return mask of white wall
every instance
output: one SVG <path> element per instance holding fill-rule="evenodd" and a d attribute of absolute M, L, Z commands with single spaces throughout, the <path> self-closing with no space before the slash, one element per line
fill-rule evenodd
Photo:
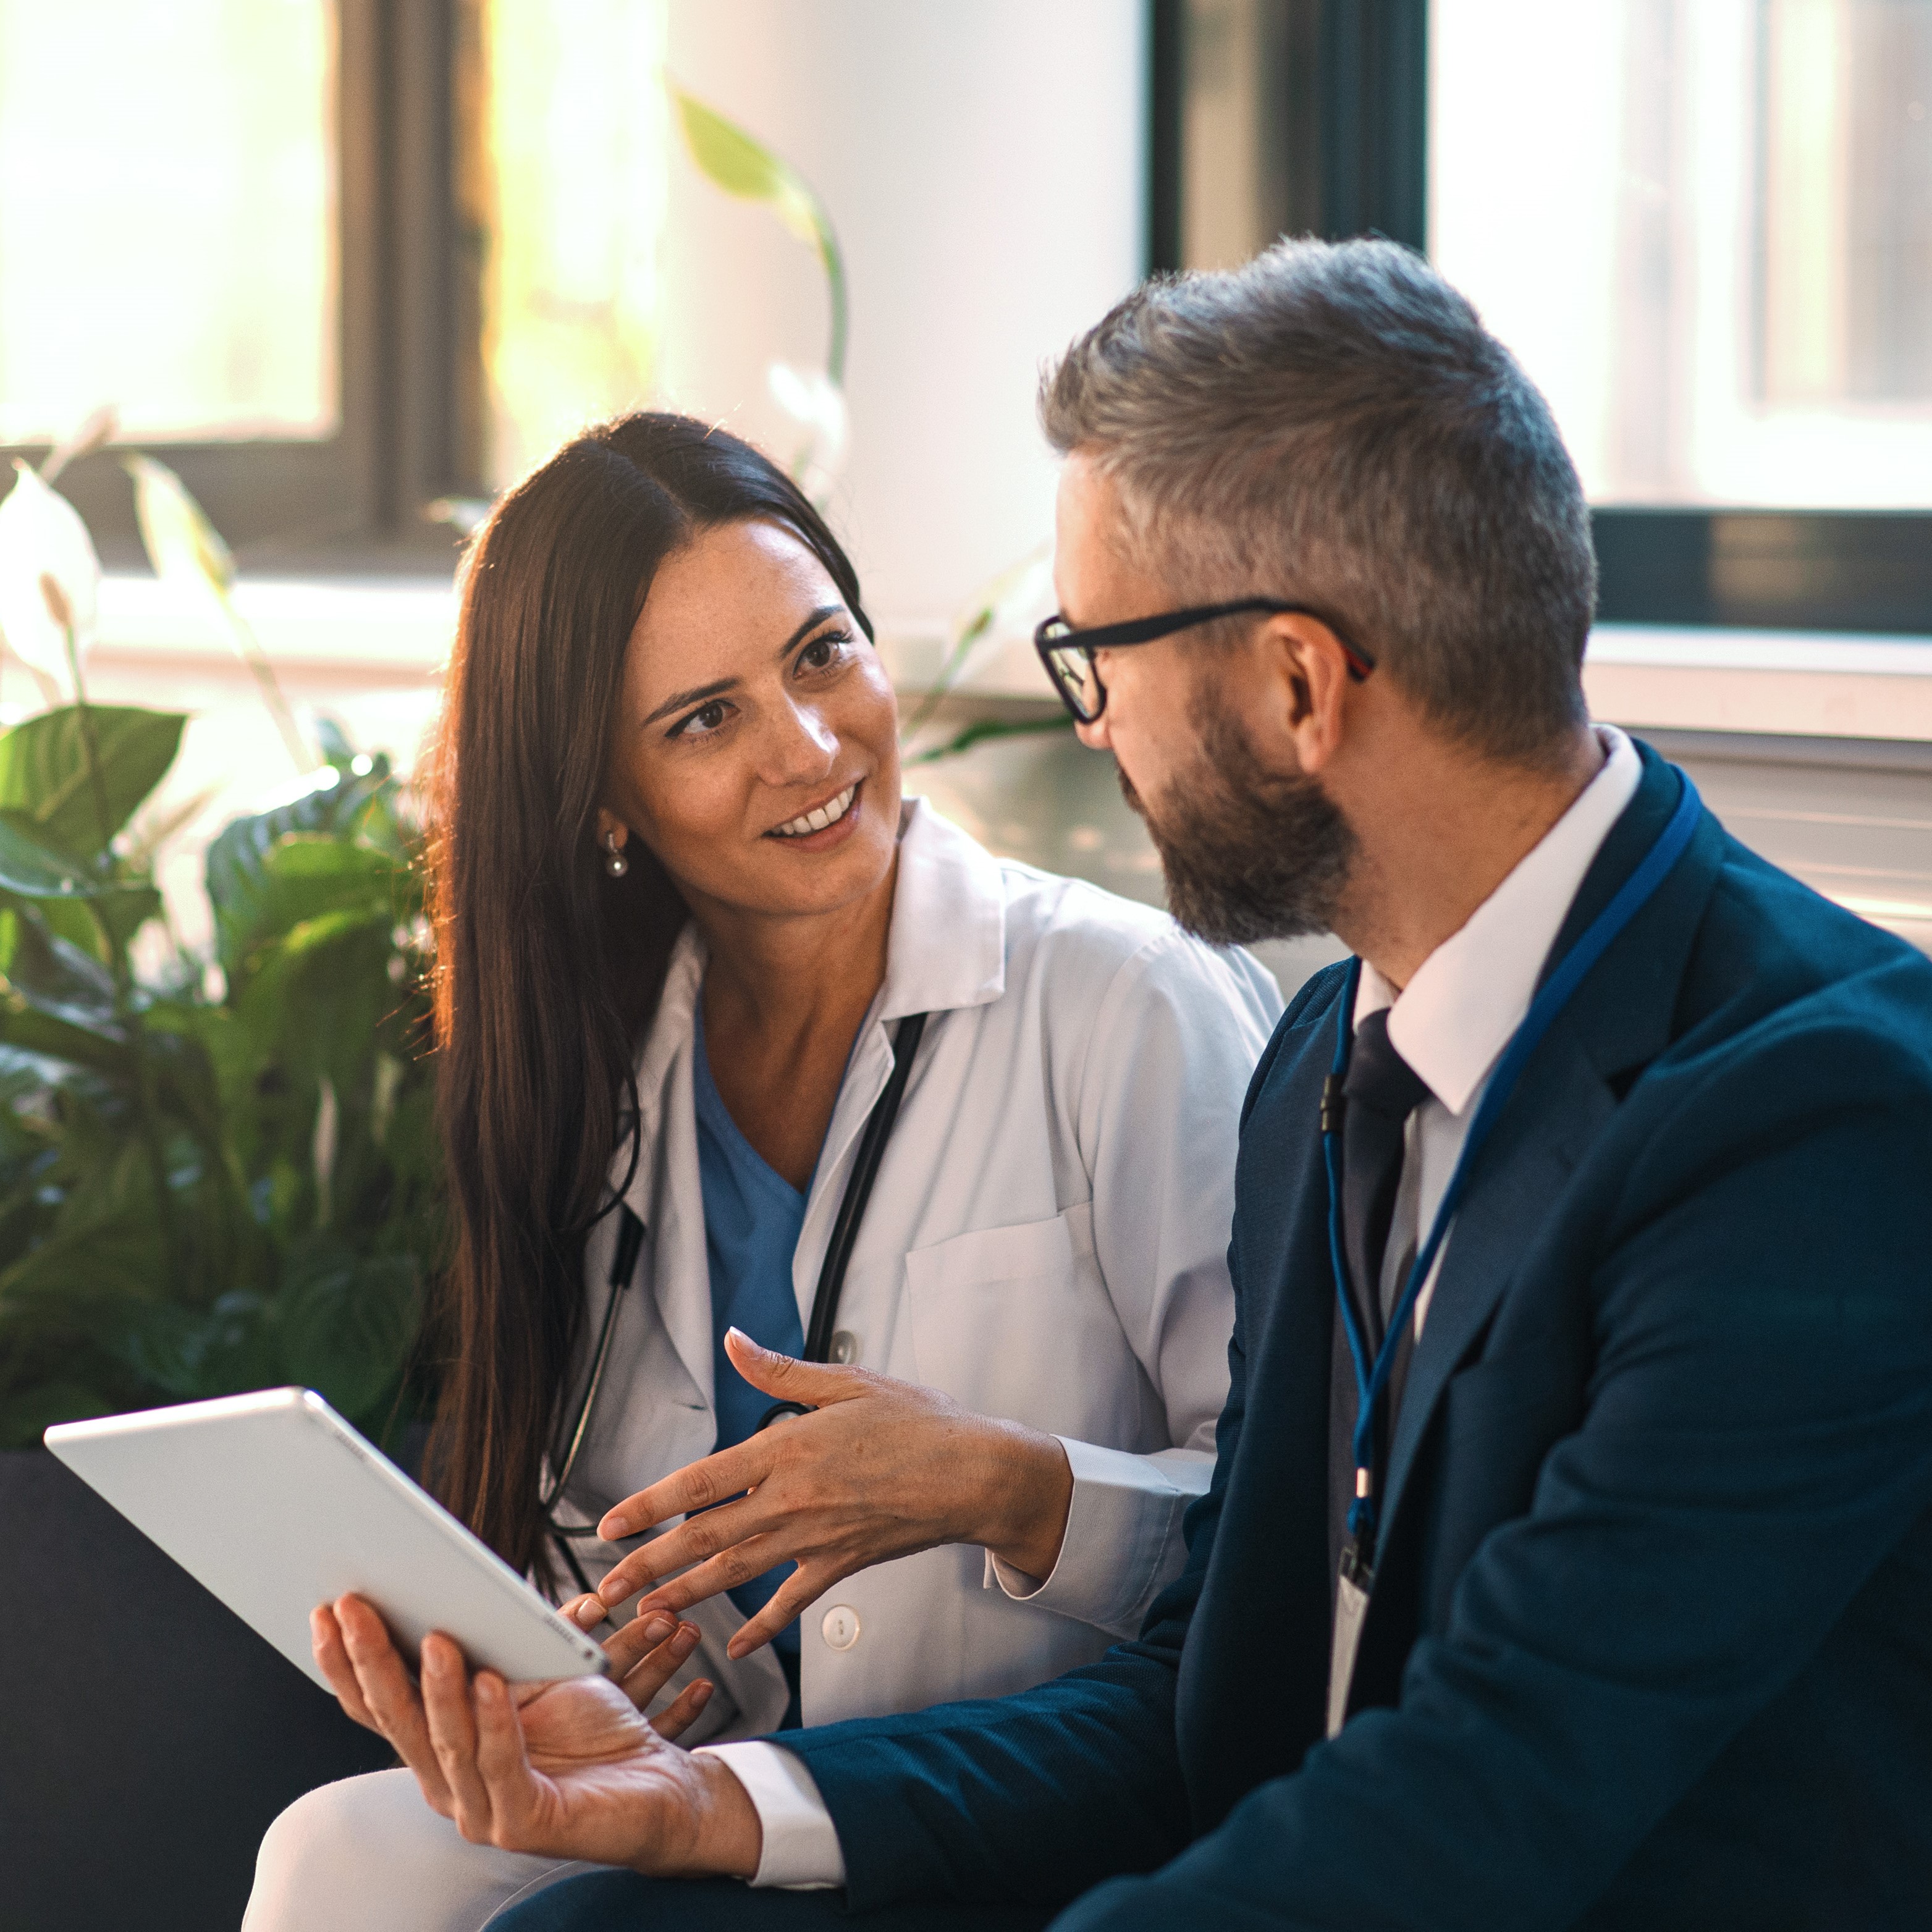
<path fill-rule="evenodd" d="M 1145 52 L 1142 0 L 673 0 L 667 62 L 673 79 L 782 153 L 816 187 L 838 228 L 850 277 L 850 453 L 830 512 L 853 552 L 882 629 L 917 634 L 942 626 L 979 584 L 1050 534 L 1053 470 L 1032 413 L 1039 368 L 1139 279 L 1144 264 Z M 817 260 L 762 208 L 730 201 L 698 175 L 680 148 L 675 156 L 664 251 L 664 394 L 679 406 L 720 419 L 784 456 L 794 440 L 765 384 L 770 362 L 822 367 L 827 314 Z"/>

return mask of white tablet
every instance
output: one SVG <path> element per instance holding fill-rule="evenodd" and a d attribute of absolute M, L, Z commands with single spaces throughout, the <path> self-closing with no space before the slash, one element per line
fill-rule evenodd
<path fill-rule="evenodd" d="M 313 1658 L 308 1618 L 313 1608 L 350 1592 L 362 1595 L 380 1612 L 403 1654 L 413 1664 L 423 1636 L 439 1630 L 455 1640 L 473 1666 L 494 1669 L 513 1682 L 594 1674 L 608 1669 L 604 1651 L 556 1612 L 508 1565 L 309 1390 L 290 1388 L 52 1426 L 44 1439 L 56 1456 L 274 1647 L 320 1684 L 324 1682 Z"/>

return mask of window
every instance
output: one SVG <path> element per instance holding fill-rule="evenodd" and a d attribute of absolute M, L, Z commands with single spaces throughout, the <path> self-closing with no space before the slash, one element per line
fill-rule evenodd
<path fill-rule="evenodd" d="M 1194 266 L 1240 259 L 1280 232 L 1379 232 L 1420 246 L 1472 297 L 1551 399 L 1594 505 L 1606 619 L 1923 633 L 1932 623 L 1932 0 L 1178 0 L 1156 5 L 1156 110 L 1166 103 L 1169 133 L 1156 150 L 1155 260 Z"/>
<path fill-rule="evenodd" d="M 269 563 L 422 540 L 417 505 L 457 479 L 451 218 L 451 0 L 395 8 L 375 0 L 94 0 L 83 8 L 0 0 L 0 447 L 34 455 L 102 404 L 118 410 L 123 439 L 173 463 L 249 562 Z M 114 562 L 138 557 L 128 488 L 110 451 L 78 464 L 62 478 Z"/>

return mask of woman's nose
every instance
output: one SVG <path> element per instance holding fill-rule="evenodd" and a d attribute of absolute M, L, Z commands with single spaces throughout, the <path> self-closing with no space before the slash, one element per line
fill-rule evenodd
<path fill-rule="evenodd" d="M 792 704 L 783 707 L 772 754 L 777 769 L 773 776 L 785 781 L 810 780 L 826 775 L 836 759 L 839 747 L 839 737 L 828 720 L 811 706 Z"/>

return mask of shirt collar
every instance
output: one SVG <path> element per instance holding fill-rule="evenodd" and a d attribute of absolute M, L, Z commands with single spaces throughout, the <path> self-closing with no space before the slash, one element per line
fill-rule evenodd
<path fill-rule="evenodd" d="M 1363 961 L 1352 1018 L 1356 1028 L 1373 1012 L 1390 1008 L 1388 1029 L 1391 1042 L 1438 1101 L 1454 1115 L 1464 1113 L 1528 1009 L 1545 960 L 1585 876 L 1610 831 L 1634 796 L 1642 776 L 1642 762 L 1630 740 L 1614 727 L 1599 725 L 1596 730 L 1607 754 L 1602 767 L 1565 813 L 1454 934 L 1430 953 L 1400 994 L 1370 963 Z"/>

